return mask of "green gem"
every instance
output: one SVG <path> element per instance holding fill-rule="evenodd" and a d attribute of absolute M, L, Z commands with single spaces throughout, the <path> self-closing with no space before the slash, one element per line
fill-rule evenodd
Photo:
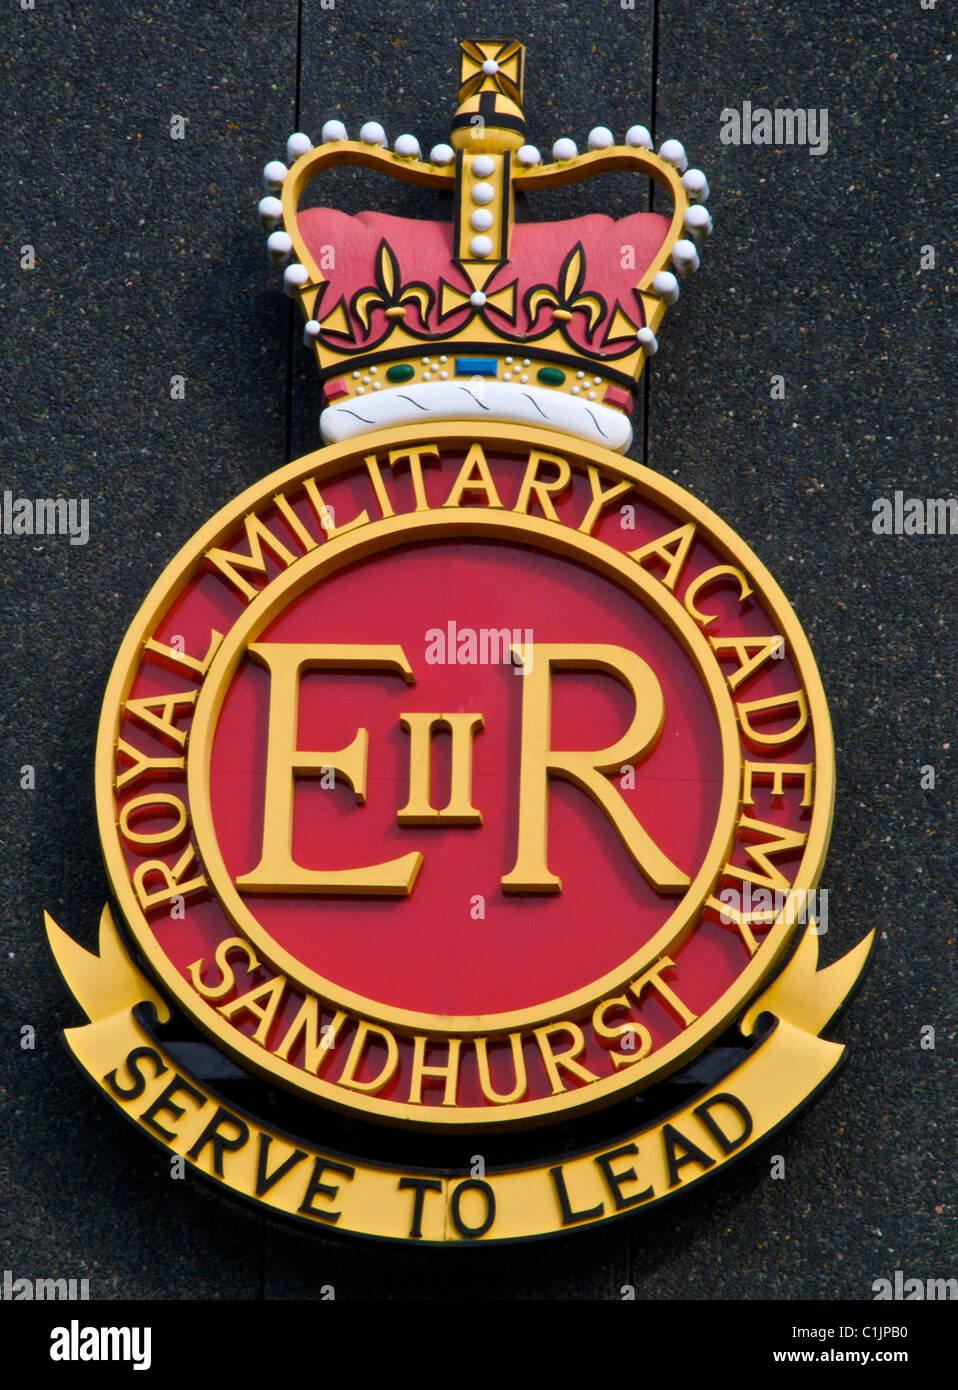
<path fill-rule="evenodd" d="M 414 375 L 414 368 L 408 364 L 397 364 L 387 369 L 386 376 L 389 381 L 399 383 L 410 380 Z"/>
<path fill-rule="evenodd" d="M 554 386 L 561 385 L 565 380 L 565 374 L 562 370 L 552 367 L 544 367 L 538 370 L 537 375 L 538 380 L 545 385 Z"/>

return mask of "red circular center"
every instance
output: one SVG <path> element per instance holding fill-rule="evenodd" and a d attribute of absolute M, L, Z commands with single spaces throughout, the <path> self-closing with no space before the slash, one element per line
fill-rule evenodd
<path fill-rule="evenodd" d="M 539 644 L 610 644 L 634 652 L 650 666 L 662 688 L 665 713 L 661 734 L 638 765 L 610 778 L 610 784 L 658 847 L 691 879 L 700 867 L 714 830 L 722 784 L 721 745 L 715 715 L 697 669 L 661 619 L 611 582 L 578 564 L 523 546 L 459 539 L 401 548 L 345 569 L 304 593 L 258 638 L 258 642 L 401 645 L 416 677 L 414 686 L 386 671 L 306 670 L 300 684 L 296 747 L 303 752 L 343 750 L 364 727 L 369 737 L 366 802 L 359 806 L 345 778 L 295 777 L 292 858 L 305 869 L 337 869 L 371 865 L 419 850 L 424 860 L 409 898 L 334 897 L 305 894 L 245 893 L 245 904 L 279 947 L 340 988 L 394 1007 L 446 1015 L 472 1015 L 523 1009 L 585 987 L 632 956 L 669 917 L 682 895 L 658 893 L 643 877 L 605 813 L 579 788 L 554 778 L 548 785 L 547 861 L 562 883 L 561 894 L 507 895 L 500 884 L 516 860 L 523 683 L 522 668 L 496 660 L 498 644 L 481 636 L 508 627 L 513 642 Z M 262 846 L 270 676 L 265 668 L 245 658 L 228 690 L 215 731 L 211 765 L 211 806 L 221 852 L 233 881 L 257 865 Z M 483 816 L 482 825 L 399 825 L 396 814 L 408 801 L 410 737 L 400 726 L 401 713 L 481 713 L 473 750 L 472 803 Z M 600 750 L 617 743 L 633 721 L 635 700 L 623 683 L 596 670 L 555 671 L 552 680 L 551 744 L 553 750 Z M 442 809 L 449 798 L 449 734 L 432 739 L 432 806 Z"/>

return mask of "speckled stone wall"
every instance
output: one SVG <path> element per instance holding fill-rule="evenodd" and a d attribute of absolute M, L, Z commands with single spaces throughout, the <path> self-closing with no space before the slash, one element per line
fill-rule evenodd
<path fill-rule="evenodd" d="M 0 535 L 2 691 L 0 865 L 0 1265 L 24 1276 L 88 1277 L 94 1298 L 306 1298 L 333 1284 L 338 1298 L 617 1298 L 626 1283 L 643 1299 L 868 1299 L 877 1277 L 958 1275 L 955 1215 L 955 642 L 958 536 L 875 535 L 872 502 L 883 496 L 949 497 L 955 493 L 955 20 L 948 4 L 659 0 L 616 3 L 260 0 L 138 5 L 109 0 L 9 0 L 0 19 L 9 66 L 2 257 L 2 492 L 89 499 L 89 541 Z M 59 1030 L 79 1020 L 41 936 L 43 909 L 88 947 L 106 894 L 91 792 L 98 705 L 118 641 L 155 576 L 200 523 L 251 481 L 318 444 L 319 391 L 254 218 L 261 168 L 297 126 L 314 134 L 328 116 L 416 132 L 425 148 L 447 134 L 461 37 L 515 36 L 527 44 L 526 113 L 535 143 L 641 122 L 681 139 L 711 179 L 716 232 L 678 307 L 667 316 L 633 453 L 694 492 L 740 531 L 788 593 L 816 651 L 836 729 L 838 782 L 835 829 L 823 884 L 831 895 L 824 959 L 835 959 L 875 927 L 879 948 L 859 996 L 831 1034 L 849 1045 L 849 1065 L 818 1104 L 717 1182 L 624 1224 L 522 1249 L 445 1252 L 375 1247 L 290 1229 L 222 1199 L 197 1181 L 170 1182 L 165 1159 L 110 1110 L 65 1056 Z M 829 148 L 722 143 L 723 109 L 825 108 Z M 553 197 L 550 216 L 595 209 L 582 187 Z M 342 175 L 335 194 L 348 212 L 363 207 L 361 179 Z M 626 182 L 602 192 L 602 210 L 624 215 L 631 206 Z M 770 1178 L 770 1154 L 785 1156 L 786 1179 Z M 170 399 L 172 375 L 186 377 L 185 399 Z M 184 140 L 170 138 L 173 115 L 187 117 Z M 20 788 L 24 766 L 35 767 L 35 789 Z M 785 399 L 772 399 L 772 376 L 784 376 Z M 923 1025 L 935 1027 L 935 1048 L 921 1047 Z"/>

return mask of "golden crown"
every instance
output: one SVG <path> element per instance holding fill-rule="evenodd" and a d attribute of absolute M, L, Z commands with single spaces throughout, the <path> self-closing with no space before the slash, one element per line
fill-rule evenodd
<path fill-rule="evenodd" d="M 582 155 L 571 139 L 556 140 L 549 163 L 526 140 L 522 105 L 524 49 L 520 42 L 462 42 L 461 77 L 449 144 L 435 145 L 426 160 L 414 135 L 399 135 L 390 150 L 382 125 L 368 121 L 353 141 L 339 120 L 326 121 L 318 147 L 300 132 L 289 137 L 286 163 L 273 161 L 263 170 L 267 194 L 258 205 L 272 261 L 284 268 L 284 286 L 306 314 L 305 339 L 315 350 L 325 394 L 320 430 L 333 443 L 376 428 L 418 420 L 475 418 L 547 425 L 624 452 L 631 442 L 632 394 L 647 358 L 657 350 L 656 332 L 668 306 L 679 297 L 678 279 L 698 267 L 698 245 L 712 231 L 705 174 L 688 168 L 683 145 L 667 139 L 655 154 L 646 128 L 633 125 L 620 145 L 605 126 L 592 129 Z M 515 222 L 515 194 L 547 189 L 613 170 L 630 170 L 653 179 L 671 196 L 672 218 L 644 212 L 616 221 L 599 213 L 558 222 Z M 349 163 L 453 195 L 454 220 L 439 223 L 365 211 L 354 218 L 327 207 L 299 208 L 305 186 L 326 168 Z"/>

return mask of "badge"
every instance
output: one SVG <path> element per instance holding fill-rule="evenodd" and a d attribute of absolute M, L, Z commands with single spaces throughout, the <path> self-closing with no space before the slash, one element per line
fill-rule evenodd
<path fill-rule="evenodd" d="M 529 1239 L 605 1222 L 685 1191 L 758 1143 L 829 1080 L 845 1050 L 820 1036 L 864 969 L 871 937 L 826 969 L 818 969 L 822 873 L 833 811 L 834 765 L 828 710 L 809 644 L 783 593 L 747 543 L 686 490 L 628 458 L 636 387 L 664 316 L 711 229 L 707 182 L 672 139 L 654 153 L 646 130 L 592 130 L 585 153 L 561 139 L 546 159 L 524 136 L 522 45 L 465 42 L 452 140 L 424 155 L 414 137 L 327 122 L 319 146 L 292 135 L 286 164 L 267 164 L 261 215 L 323 380 L 322 448 L 257 481 L 200 529 L 158 579 L 121 644 L 104 698 L 95 765 L 98 823 L 117 914 L 104 907 L 97 956 L 46 919 L 54 954 L 89 1023 L 66 1030 L 69 1049 L 111 1102 L 184 1165 L 269 1210 L 321 1228 L 391 1239 L 453 1244 Z M 373 210 L 353 218 L 320 204 L 323 170 L 348 163 L 444 194 L 449 219 L 424 222 Z M 652 180 L 672 211 L 534 222 L 536 192 L 618 169 Z"/>

